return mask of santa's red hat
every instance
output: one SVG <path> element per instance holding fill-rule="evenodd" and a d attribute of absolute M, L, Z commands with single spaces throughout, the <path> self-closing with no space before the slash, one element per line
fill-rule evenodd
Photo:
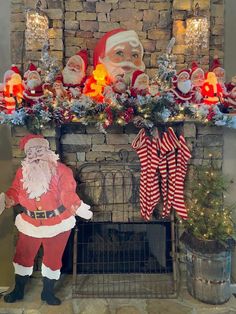
<path fill-rule="evenodd" d="M 70 57 L 68 61 L 73 60 L 76 62 L 81 63 L 81 60 L 83 65 L 83 70 L 86 71 L 88 64 L 88 55 L 87 50 L 83 49 L 84 50 L 81 50 L 75 54 L 76 55 Z"/>
<path fill-rule="evenodd" d="M 210 70 L 210 72 L 211 72 L 215 71 L 213 70 L 219 67 L 222 68 L 221 64 L 218 58 L 219 57 L 214 57 Z"/>
<path fill-rule="evenodd" d="M 146 76 L 146 75 L 143 71 L 139 70 L 135 70 L 137 71 L 134 71 L 132 75 L 131 86 L 134 87 L 135 87 L 135 84 L 138 77 L 142 76 Z"/>
<path fill-rule="evenodd" d="M 63 82 L 63 77 L 61 73 L 59 74 L 55 77 L 55 82 Z"/>
<path fill-rule="evenodd" d="M 140 46 L 142 50 L 142 55 L 143 53 L 143 48 L 141 43 L 136 32 L 133 30 L 127 30 L 120 28 L 108 32 L 102 37 L 100 39 L 97 43 L 94 50 L 94 56 L 93 58 L 94 68 L 96 68 L 97 64 L 101 63 L 99 58 L 103 59 L 105 56 L 115 45 L 126 42 L 134 42 L 140 44 Z"/>
<path fill-rule="evenodd" d="M 202 71 L 204 74 L 204 70 L 203 72 L 202 68 L 199 67 L 196 61 L 193 61 L 191 67 L 191 74 L 190 72 L 191 76 L 192 76 L 194 72 L 198 70 L 202 70 Z"/>
<path fill-rule="evenodd" d="M 20 141 L 19 145 L 20 149 L 25 151 L 25 154 L 29 148 L 32 147 L 42 146 L 47 148 L 47 149 L 49 148 L 49 144 L 48 140 L 45 139 L 42 135 L 36 134 L 29 134 L 25 136 L 24 136 Z"/>
<path fill-rule="evenodd" d="M 14 64 L 11 66 L 11 70 L 16 73 L 19 74 L 20 74 L 19 68 L 15 65 Z"/>

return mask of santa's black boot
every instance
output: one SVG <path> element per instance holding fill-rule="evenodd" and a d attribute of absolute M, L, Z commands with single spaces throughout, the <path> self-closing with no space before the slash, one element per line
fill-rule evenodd
<path fill-rule="evenodd" d="M 43 277 L 43 289 L 41 295 L 41 300 L 46 301 L 48 305 L 60 305 L 61 303 L 60 299 L 56 297 L 55 298 L 54 291 L 54 285 L 56 281 L 57 280 L 53 280 L 46 277 Z"/>
<path fill-rule="evenodd" d="M 29 277 L 30 276 L 23 276 L 16 274 L 15 277 L 15 287 L 13 291 L 8 294 L 7 293 L 4 297 L 4 301 L 8 303 L 13 303 L 18 300 L 22 300 L 24 297 L 24 291 L 25 285 Z"/>

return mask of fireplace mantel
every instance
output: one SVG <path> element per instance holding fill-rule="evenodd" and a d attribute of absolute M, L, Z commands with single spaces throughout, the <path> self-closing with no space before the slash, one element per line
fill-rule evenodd
<path fill-rule="evenodd" d="M 120 150 L 128 150 L 130 160 L 138 160 L 138 155 L 132 150 L 131 143 L 139 130 L 132 123 L 122 127 L 118 126 L 113 126 L 107 129 L 105 133 L 100 133 L 94 124 L 85 126 L 78 123 L 64 124 L 60 128 L 48 129 L 42 130 L 42 134 L 49 140 L 51 149 L 59 153 L 61 161 L 70 167 L 75 171 L 84 164 L 104 160 L 120 160 L 119 154 Z M 187 121 L 182 123 L 174 123 L 158 126 L 162 131 L 169 126 L 173 127 L 177 134 L 183 133 L 185 137 L 192 154 L 192 157 L 189 163 L 189 169 L 193 165 L 208 165 L 213 158 L 219 169 L 222 169 L 223 155 L 223 128 L 221 127 L 203 125 L 192 121 Z M 12 127 L 12 154 L 14 167 L 18 167 L 24 156 L 24 152 L 19 149 L 19 142 L 21 138 L 29 132 L 25 127 Z"/>

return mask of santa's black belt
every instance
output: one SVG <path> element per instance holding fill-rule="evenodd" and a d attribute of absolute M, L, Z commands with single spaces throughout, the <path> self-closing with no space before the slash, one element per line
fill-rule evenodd
<path fill-rule="evenodd" d="M 23 212 L 28 216 L 35 219 L 43 219 L 52 218 L 57 216 L 64 212 L 66 209 L 62 204 L 61 206 L 54 210 L 48 211 L 45 210 L 45 211 L 40 210 L 30 211 L 25 208 L 23 208 Z"/>

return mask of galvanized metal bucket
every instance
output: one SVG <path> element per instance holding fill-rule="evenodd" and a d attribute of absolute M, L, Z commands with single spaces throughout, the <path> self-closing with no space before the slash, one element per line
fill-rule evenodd
<path fill-rule="evenodd" d="M 222 304 L 228 301 L 231 295 L 230 285 L 231 263 L 231 251 L 229 250 L 223 251 L 218 253 L 204 254 L 187 247 L 186 266 L 187 264 L 187 288 L 189 293 L 195 298 L 203 302 L 210 304 Z"/>

